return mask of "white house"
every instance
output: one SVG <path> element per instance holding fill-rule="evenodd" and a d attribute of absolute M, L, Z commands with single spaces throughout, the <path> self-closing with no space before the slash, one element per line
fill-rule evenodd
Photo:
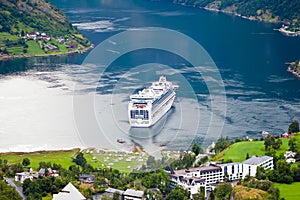
<path fill-rule="evenodd" d="M 33 178 L 33 176 L 31 176 L 30 172 L 22 172 L 20 173 L 16 173 L 15 176 L 15 181 L 18 182 L 22 183 L 27 179 L 28 179 L 32 180 Z"/>
<path fill-rule="evenodd" d="M 191 195 L 198 193 L 200 187 L 206 187 L 210 184 L 218 183 L 224 181 L 224 176 L 221 167 L 216 165 L 212 165 L 208 166 L 202 167 L 187 169 L 189 170 L 177 170 L 170 174 L 171 180 L 173 185 L 179 185 L 191 192 Z"/>
<path fill-rule="evenodd" d="M 259 166 L 262 167 L 266 170 L 273 170 L 274 166 L 273 161 L 273 157 L 267 156 L 259 156 L 261 157 L 256 156 L 252 156 L 252 157 L 246 160 L 242 163 L 243 165 L 243 178 L 248 175 L 253 176 L 253 178 L 256 174 L 258 165 Z"/>
<path fill-rule="evenodd" d="M 273 157 L 267 156 L 262 156 L 258 157 L 254 156 L 242 162 L 228 163 L 218 165 L 216 164 L 212 164 L 209 166 L 194 168 L 183 170 L 177 170 L 170 173 L 171 180 L 173 186 L 179 185 L 191 192 L 191 195 L 195 194 L 199 191 L 200 187 L 205 187 L 205 195 L 207 190 L 211 190 L 216 183 L 223 182 L 226 177 L 229 181 L 233 181 L 242 179 L 246 177 L 247 175 L 254 176 L 256 175 L 257 167 L 260 166 L 267 170 L 273 170 Z"/>
<path fill-rule="evenodd" d="M 68 183 L 58 194 L 53 194 L 53 199 L 51 200 L 86 200 L 86 199 L 77 189 L 72 183 Z"/>
<path fill-rule="evenodd" d="M 296 162 L 295 155 L 296 157 L 296 153 L 291 151 L 286 151 L 284 155 L 285 158 L 287 163 L 295 163 Z"/>
<path fill-rule="evenodd" d="M 295 163 L 296 161 L 296 159 L 294 158 L 290 158 L 286 159 L 286 162 L 289 163 Z"/>
<path fill-rule="evenodd" d="M 222 170 L 224 177 L 228 178 L 229 181 L 239 180 L 243 178 L 243 164 L 239 162 L 233 162 L 235 163 L 230 163 L 220 164 L 220 166 L 222 169 Z"/>
<path fill-rule="evenodd" d="M 171 179 L 174 185 L 179 185 L 191 192 L 191 194 L 196 194 L 198 191 L 200 187 L 205 187 L 206 185 L 205 179 L 198 178 L 192 177 L 184 177 L 184 175 L 178 174 L 172 174 L 171 177 Z"/>

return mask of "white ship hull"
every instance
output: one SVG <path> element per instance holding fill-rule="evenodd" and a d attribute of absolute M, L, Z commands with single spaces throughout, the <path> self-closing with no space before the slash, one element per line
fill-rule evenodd
<path fill-rule="evenodd" d="M 169 111 L 173 104 L 174 100 L 176 96 L 175 90 L 176 86 L 175 86 L 170 82 L 166 81 L 165 77 L 161 77 L 159 81 L 152 83 L 152 86 L 141 91 L 137 94 L 131 96 L 131 100 L 128 106 L 128 114 L 129 122 L 131 127 L 149 127 L 153 125 L 158 121 Z"/>
<path fill-rule="evenodd" d="M 174 91 L 174 95 L 170 96 L 161 106 L 156 109 L 152 110 L 152 106 L 150 106 L 145 110 L 149 111 L 150 115 L 148 119 L 135 119 L 131 118 L 131 113 L 130 113 L 132 109 L 132 105 L 130 103 L 129 106 L 128 113 L 130 125 L 132 127 L 142 127 L 147 128 L 145 127 L 150 127 L 156 123 L 158 121 L 169 111 L 173 104 L 175 97 L 175 93 Z"/>

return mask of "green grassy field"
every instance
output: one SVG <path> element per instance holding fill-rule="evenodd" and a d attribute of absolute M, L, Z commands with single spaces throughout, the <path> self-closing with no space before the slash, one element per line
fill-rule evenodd
<path fill-rule="evenodd" d="M 286 198 L 284 199 L 287 200 L 298 200 L 300 197 L 300 182 L 294 182 L 296 183 L 288 184 L 284 184 L 274 183 L 274 186 L 278 188 L 279 188 L 280 192 L 280 197 Z"/>
<path fill-rule="evenodd" d="M 264 147 L 264 142 L 262 141 L 254 141 L 250 142 L 239 142 L 234 144 L 226 150 L 223 153 L 223 157 L 221 157 L 225 160 L 229 160 L 230 159 L 234 162 L 240 162 L 245 160 L 246 158 L 247 153 L 248 153 L 250 157 L 254 155 L 256 155 L 261 156 L 265 154 Z"/>
<path fill-rule="evenodd" d="M 45 53 L 40 47 L 38 43 L 32 40 L 27 41 L 26 43 L 28 46 L 28 53 L 26 54 L 33 55 L 44 55 Z"/>
<path fill-rule="evenodd" d="M 232 160 L 234 162 L 240 162 L 244 160 L 245 160 L 247 153 L 248 153 L 250 157 L 256 155 L 261 156 L 265 155 L 264 142 L 264 141 L 245 141 L 241 142 L 235 143 L 226 149 L 215 157 L 214 160 L 220 160 L 224 159 L 224 161 L 228 160 Z M 277 155 L 284 154 L 289 148 L 288 144 L 289 138 L 281 138 L 282 144 L 279 150 L 275 151 Z M 300 134 L 298 134 L 294 136 L 298 139 L 298 140 L 300 144 Z"/>
<path fill-rule="evenodd" d="M 94 151 L 85 150 L 83 152 L 86 159 L 89 164 L 96 168 L 110 167 L 119 170 L 123 172 L 129 172 L 145 163 L 148 157 L 146 153 L 132 153 L 118 152 L 102 151 L 98 151 L 94 150 Z M 75 150 L 61 151 L 48 151 L 28 153 L 6 153 L 0 154 L 0 159 L 6 160 L 11 164 L 22 163 L 23 158 L 29 158 L 31 163 L 30 165 L 33 169 L 37 170 L 40 162 L 49 162 L 59 164 L 68 169 L 69 166 L 76 164 L 71 161 L 76 155 L 79 151 L 79 149 L 73 149 Z"/>
<path fill-rule="evenodd" d="M 65 45 L 64 45 L 52 40 L 51 43 L 52 43 L 60 49 L 60 52 L 54 52 L 57 53 L 67 53 L 68 51 L 68 50 Z"/>
<path fill-rule="evenodd" d="M 37 169 L 39 165 L 40 162 L 48 162 L 60 164 L 65 168 L 67 168 L 74 163 L 72 162 L 72 158 L 74 158 L 79 151 L 79 149 L 73 149 L 75 150 L 65 151 L 47 151 L 43 152 L 23 153 L 10 153 L 0 154 L 0 159 L 4 160 L 5 158 L 10 164 L 21 163 L 24 158 L 29 158 L 31 163 L 30 165 L 33 169 Z"/>

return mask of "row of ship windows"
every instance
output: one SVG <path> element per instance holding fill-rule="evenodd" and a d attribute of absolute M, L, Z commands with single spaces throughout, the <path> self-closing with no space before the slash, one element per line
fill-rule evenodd
<path fill-rule="evenodd" d="M 131 110 L 130 113 L 132 119 L 149 119 L 149 111 L 147 110 Z"/>

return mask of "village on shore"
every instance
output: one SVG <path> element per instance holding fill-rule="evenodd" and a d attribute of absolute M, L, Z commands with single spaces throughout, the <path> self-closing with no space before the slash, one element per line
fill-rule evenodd
<path fill-rule="evenodd" d="M 94 47 L 88 41 L 87 42 L 81 34 L 60 36 L 54 37 L 44 32 L 34 31 L 35 32 L 25 33 L 23 30 L 18 36 L 18 37 L 5 34 L 1 38 L 8 38 L 0 41 L 0 60 L 13 58 L 17 58 L 39 56 L 37 57 L 43 56 L 64 55 L 74 53 L 82 53 Z"/>
<path fill-rule="evenodd" d="M 66 171 L 59 164 L 42 162 L 39 165 L 40 167 L 36 169 L 31 168 L 29 159 L 25 158 L 27 154 L 22 154 L 24 166 L 28 166 L 26 171 L 16 172 L 13 178 L 3 178 L 7 183 L 20 189 L 24 189 L 26 195 L 27 188 L 36 181 L 61 179 L 65 180 L 66 173 L 72 173 L 75 179 L 66 183 L 63 187 L 52 194 L 51 199 L 56 200 L 69 198 L 81 200 L 86 199 L 104 200 L 111 199 L 122 199 L 127 200 L 136 199 L 167 199 L 173 192 L 178 190 L 182 192 L 187 191 L 186 195 L 191 199 L 198 199 L 198 195 L 203 196 L 203 199 L 211 199 L 212 196 L 219 195 L 216 191 L 225 185 L 230 188 L 230 194 L 233 195 L 239 190 L 244 190 L 247 188 L 245 184 L 250 181 L 259 184 L 267 184 L 268 190 L 271 190 L 271 183 L 268 179 L 277 179 L 276 174 L 281 173 L 277 165 L 284 165 L 286 166 L 299 164 L 299 133 L 294 134 L 286 132 L 277 137 L 263 130 L 260 139 L 246 137 L 242 139 L 237 139 L 233 142 L 227 138 L 219 138 L 217 142 L 209 145 L 205 151 L 201 151 L 199 146 L 194 143 L 191 149 L 186 151 L 163 151 L 164 162 L 157 160 L 143 151 L 137 152 L 124 152 L 92 149 L 92 148 L 81 150 L 77 154 L 73 161 L 75 165 L 69 167 L 70 172 Z M 225 150 L 236 144 L 257 144 L 263 142 L 266 150 L 266 155 L 247 155 L 246 158 L 238 162 L 229 160 L 213 160 L 217 157 Z M 115 179 L 103 178 L 107 176 L 112 178 L 112 174 L 117 173 L 114 176 L 120 177 L 121 173 L 116 171 L 111 171 L 122 161 L 127 165 L 132 167 L 126 169 L 135 173 L 122 174 L 130 179 L 129 187 L 124 183 L 117 184 Z M 280 148 L 283 141 L 288 142 L 289 148 L 284 153 L 283 158 L 279 158 L 273 151 Z M 149 187 L 144 181 L 157 174 L 160 177 L 159 184 L 154 187 Z M 92 189 L 93 193 L 87 193 L 88 188 Z M 135 169 L 132 164 L 133 162 L 137 164 Z M 228 144 L 220 149 L 220 145 Z M 300 179 L 295 173 L 296 180 Z M 286 176 L 283 173 L 278 176 Z M 267 179 L 266 176 L 274 176 Z M 96 190 L 96 186 L 102 188 Z M 3 161 L 0 154 L 1 164 Z M 93 169 L 93 165 L 98 167 Z M 261 195 L 267 195 L 262 192 Z M 278 199 L 273 196 L 272 199 Z M 13 164 L 11 168 L 15 168 Z M 163 167 L 163 171 L 159 168 Z"/>

